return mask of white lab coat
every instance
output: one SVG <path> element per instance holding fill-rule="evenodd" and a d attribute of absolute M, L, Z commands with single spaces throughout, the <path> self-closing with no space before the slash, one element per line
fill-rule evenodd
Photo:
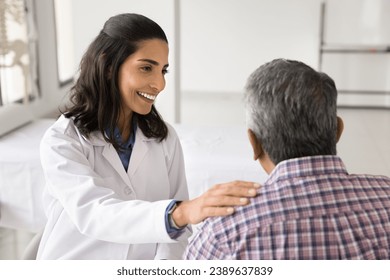
<path fill-rule="evenodd" d="M 40 152 L 46 183 L 44 198 L 46 215 L 48 219 L 38 252 L 38 259 L 180 259 L 191 233 L 190 227 L 186 228 L 185 233 L 176 241 L 171 239 L 167 233 L 165 223 L 165 210 L 172 199 L 183 200 L 188 199 L 188 193 L 181 145 L 174 129 L 168 124 L 169 133 L 167 139 L 159 143 L 156 139 L 146 138 L 141 130 L 137 127 L 135 143 L 127 172 L 126 172 L 114 147 L 105 141 L 99 132 L 92 133 L 88 139 L 81 135 L 72 120 L 61 116 L 45 134 L 41 142 Z"/>

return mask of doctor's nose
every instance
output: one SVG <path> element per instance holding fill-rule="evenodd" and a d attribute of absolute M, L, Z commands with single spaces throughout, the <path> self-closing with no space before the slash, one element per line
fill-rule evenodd
<path fill-rule="evenodd" d="M 166 83 L 165 78 L 163 74 L 159 75 L 156 75 L 150 83 L 150 87 L 155 91 L 157 92 L 161 92 L 165 87 Z"/>

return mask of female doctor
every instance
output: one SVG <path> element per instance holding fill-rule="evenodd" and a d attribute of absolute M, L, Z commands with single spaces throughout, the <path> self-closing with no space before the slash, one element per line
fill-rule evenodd
<path fill-rule="evenodd" d="M 45 134 L 41 143 L 41 159 L 46 181 L 44 198 L 47 222 L 38 251 L 38 259 L 180 259 L 191 232 L 189 225 L 198 223 L 208 217 L 228 215 L 234 212 L 234 206 L 248 204 L 248 198 L 255 195 L 257 184 L 238 181 L 214 186 L 198 198 L 188 201 L 188 195 L 182 151 L 177 135 L 171 126 L 164 122 L 154 106 L 155 100 L 165 86 L 165 77 L 168 67 L 168 44 L 166 36 L 160 26 L 144 16 L 135 14 L 120 14 L 109 19 L 85 53 L 80 64 L 80 74 L 71 92 L 71 103 L 63 114 Z"/>

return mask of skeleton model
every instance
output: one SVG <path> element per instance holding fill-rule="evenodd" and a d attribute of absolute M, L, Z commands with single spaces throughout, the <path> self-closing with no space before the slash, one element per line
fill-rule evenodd
<path fill-rule="evenodd" d="M 11 21 L 22 26 L 25 25 L 26 18 L 25 17 L 25 6 L 23 0 L 0 0 L 0 68 L 9 68 L 17 66 L 20 67 L 23 77 L 24 86 L 23 103 L 28 103 L 29 99 L 29 94 L 31 90 L 31 86 L 28 43 L 18 38 L 10 39 L 13 34 L 9 34 L 8 22 Z"/>

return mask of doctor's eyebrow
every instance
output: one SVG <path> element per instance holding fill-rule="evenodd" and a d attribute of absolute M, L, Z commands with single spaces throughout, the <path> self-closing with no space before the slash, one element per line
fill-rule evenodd
<path fill-rule="evenodd" d="M 139 59 L 138 61 L 147 62 L 153 65 L 157 66 L 160 64 L 156 61 L 151 59 L 146 59 L 147 58 L 143 59 Z M 168 68 L 169 66 L 169 64 L 167 64 L 163 66 L 165 67 L 163 68 Z"/>

